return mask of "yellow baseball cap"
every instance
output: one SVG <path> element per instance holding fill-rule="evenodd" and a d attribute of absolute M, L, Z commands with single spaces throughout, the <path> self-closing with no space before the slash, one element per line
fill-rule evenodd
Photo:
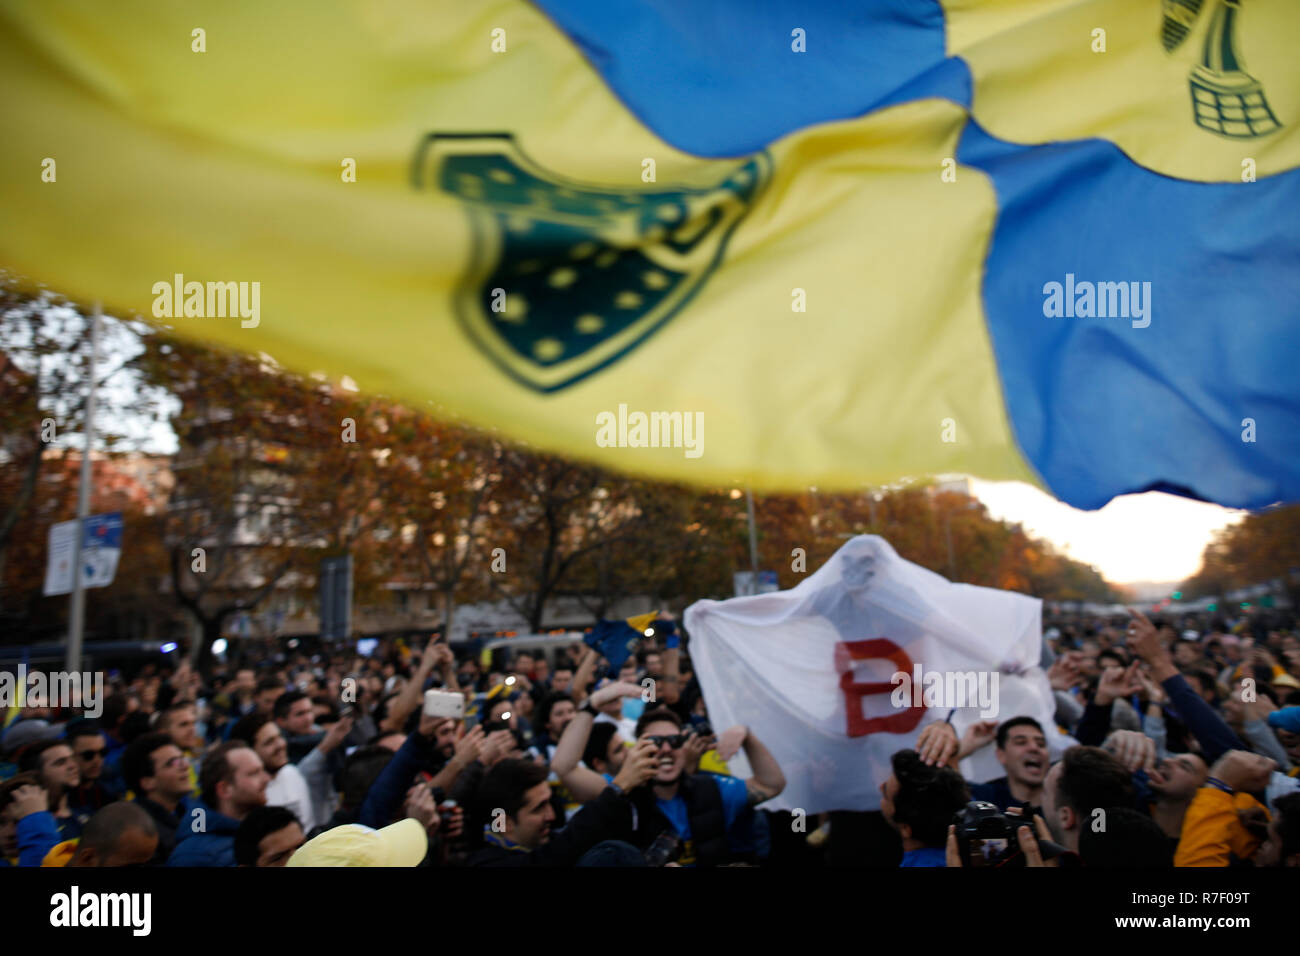
<path fill-rule="evenodd" d="M 408 818 L 378 830 L 356 824 L 339 826 L 320 834 L 300 847 L 288 861 L 287 866 L 294 867 L 413 867 L 418 865 L 426 855 L 428 842 L 424 826 L 415 819 Z"/>

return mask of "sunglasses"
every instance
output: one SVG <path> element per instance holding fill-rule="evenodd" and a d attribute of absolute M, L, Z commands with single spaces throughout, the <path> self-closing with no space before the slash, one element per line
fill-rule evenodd
<path fill-rule="evenodd" d="M 106 753 L 106 748 L 102 748 L 97 750 L 84 750 L 77 752 L 77 756 L 84 761 L 89 761 L 96 758 L 102 758 Z"/>
<path fill-rule="evenodd" d="M 660 747 L 667 743 L 673 750 L 682 748 L 689 738 L 688 734 L 677 734 L 675 735 L 652 735 L 647 738 L 654 743 L 656 747 Z"/>

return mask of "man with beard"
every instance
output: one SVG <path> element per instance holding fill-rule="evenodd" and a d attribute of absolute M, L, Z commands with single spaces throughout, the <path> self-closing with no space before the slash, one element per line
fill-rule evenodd
<path fill-rule="evenodd" d="M 1179 839 L 1187 810 L 1200 788 L 1205 785 L 1209 771 L 1203 759 L 1196 754 L 1185 753 L 1171 755 L 1159 763 L 1157 767 L 1147 773 L 1148 787 L 1154 799 L 1149 805 L 1150 815 L 1175 848 Z"/>
<path fill-rule="evenodd" d="M 49 798 L 48 810 L 52 814 L 62 842 L 78 837 L 89 815 L 77 815 L 69 805 L 70 796 L 80 784 L 80 771 L 70 746 L 62 740 L 48 740 L 28 748 L 22 756 L 21 771 L 36 773 Z"/>
<path fill-rule="evenodd" d="M 716 866 L 733 861 L 732 842 L 748 836 L 740 831 L 751 815 L 743 812 L 778 795 L 785 787 L 785 777 L 771 752 L 744 726 L 732 727 L 719 736 L 716 748 L 721 760 L 729 760 L 743 747 L 754 774 L 749 780 L 703 772 L 685 774 L 687 734 L 682 733 L 682 722 L 673 711 L 660 707 L 644 713 L 637 723 L 638 746 L 648 740 L 657 747 L 658 769 L 648 789 L 643 788 L 631 797 L 638 811 L 637 833 L 646 844 L 666 833 L 680 842 L 679 866 Z"/>
<path fill-rule="evenodd" d="M 168 861 L 168 866 L 192 866 L 231 867 L 235 866 L 234 841 L 240 823 L 254 807 L 265 806 L 268 776 L 257 753 L 242 742 L 232 740 L 217 746 L 205 757 L 199 774 L 203 805 L 192 811 L 178 830 L 176 847 Z"/>
<path fill-rule="evenodd" d="M 449 792 L 462 773 L 479 758 L 486 736 L 482 725 L 477 725 L 467 732 L 461 732 L 462 722 L 452 718 L 434 718 L 438 721 L 433 730 L 433 748 L 435 756 L 427 770 L 433 777 L 430 787 Z"/>
<path fill-rule="evenodd" d="M 307 782 L 301 771 L 288 760 L 288 746 L 278 724 L 271 718 L 258 714 L 253 714 L 241 719 L 232 731 L 231 740 L 243 740 L 259 755 L 270 778 L 266 788 L 266 805 L 289 809 L 302 826 L 303 833 L 310 833 L 316 825 L 313 803 Z"/>
<path fill-rule="evenodd" d="M 1020 808 L 1025 816 L 1040 812 L 1043 786 L 1049 767 L 1049 756 L 1046 738 L 1040 724 L 1033 717 L 1017 716 L 1002 723 L 996 730 L 996 757 L 1007 772 L 1006 776 L 984 783 L 971 785 L 971 799 L 995 804 L 999 809 Z M 980 725 L 976 725 L 967 733 L 978 735 Z"/>

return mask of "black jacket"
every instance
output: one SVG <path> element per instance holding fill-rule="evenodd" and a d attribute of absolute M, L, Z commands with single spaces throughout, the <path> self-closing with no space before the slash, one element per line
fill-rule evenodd
<path fill-rule="evenodd" d="M 682 847 L 680 862 L 701 867 L 721 865 L 733 861 L 727 837 L 726 816 L 720 788 L 710 773 L 698 773 L 693 775 L 682 774 L 678 791 L 685 801 L 691 830 L 691 840 Z M 636 789 L 632 799 L 637 811 L 634 845 L 645 850 L 664 831 L 676 832 L 674 826 L 658 809 L 652 789 L 648 786 Z"/>
<path fill-rule="evenodd" d="M 991 803 L 1003 811 L 1013 807 L 1017 807 L 1023 810 L 1023 816 L 1042 815 L 1041 807 L 1015 798 L 1011 793 L 1007 776 L 985 783 L 971 784 L 969 788 L 971 795 L 971 799 Z"/>
<path fill-rule="evenodd" d="M 478 867 L 520 867 L 524 866 L 565 867 L 575 865 L 582 856 L 595 845 L 606 840 L 629 840 L 631 836 L 631 802 L 612 787 L 607 787 L 595 800 L 587 804 L 572 817 L 564 828 L 552 835 L 548 842 L 532 851 L 513 850 L 489 844 L 471 856 L 467 865 Z"/>
<path fill-rule="evenodd" d="M 176 812 L 170 812 L 160 804 L 147 798 L 137 796 L 134 801 L 139 807 L 147 812 L 156 825 L 158 832 L 158 844 L 155 854 L 148 863 L 159 866 L 165 864 L 176 844 L 176 832 L 181 823 L 186 807 L 184 802 L 178 804 Z"/>

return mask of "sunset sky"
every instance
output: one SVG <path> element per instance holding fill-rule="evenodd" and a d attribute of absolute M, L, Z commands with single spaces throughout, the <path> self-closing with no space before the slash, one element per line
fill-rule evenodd
<path fill-rule="evenodd" d="M 1112 584 L 1146 581 L 1182 581 L 1199 569 L 1201 556 L 1214 531 L 1239 520 L 1246 513 L 1162 493 L 1148 493 L 1119 497 L 1098 511 L 1079 511 L 1022 482 L 991 482 L 971 478 L 971 493 L 985 504 L 994 517 L 1022 524 L 1032 534 L 1049 540 L 1070 557 L 1096 567 Z"/>

